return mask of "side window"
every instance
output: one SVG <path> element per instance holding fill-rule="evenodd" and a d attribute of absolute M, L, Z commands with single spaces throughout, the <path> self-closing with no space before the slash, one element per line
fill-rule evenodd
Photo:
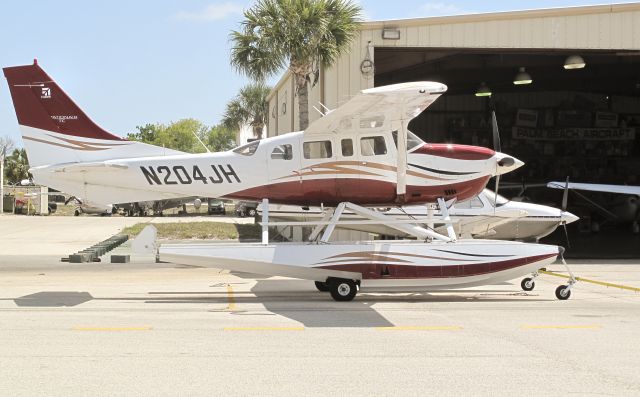
<path fill-rule="evenodd" d="M 256 141 L 247 144 L 239 147 L 233 150 L 233 152 L 246 156 L 252 156 L 256 151 L 260 142 L 256 140 Z"/>
<path fill-rule="evenodd" d="M 292 145 L 288 144 L 284 144 L 282 145 L 276 146 L 273 150 L 271 154 L 271 159 L 287 160 L 291 160 L 293 158 Z"/>
<path fill-rule="evenodd" d="M 332 150 L 331 141 L 328 140 L 324 141 L 319 141 L 303 142 L 303 148 L 304 158 L 309 159 L 328 158 L 332 157 Z"/>
<path fill-rule="evenodd" d="M 353 156 L 354 152 L 353 147 L 353 143 L 352 139 L 342 139 L 341 142 L 341 148 L 342 156 L 347 157 Z"/>
<path fill-rule="evenodd" d="M 361 145 L 361 154 L 364 156 L 383 155 L 387 153 L 387 150 L 384 137 L 382 136 L 377 136 L 373 137 L 369 137 L 361 138 L 360 147 Z"/>

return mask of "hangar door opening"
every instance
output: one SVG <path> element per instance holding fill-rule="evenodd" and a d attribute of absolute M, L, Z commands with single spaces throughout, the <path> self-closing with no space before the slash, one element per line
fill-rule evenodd
<path fill-rule="evenodd" d="M 532 50 L 425 48 L 396 48 L 376 47 L 374 86 L 421 80 L 438 81 L 448 85 L 448 92 L 410 124 L 410 129 L 428 142 L 460 143 L 492 147 L 490 106 L 495 106 L 502 144 L 502 151 L 514 155 L 527 164 L 517 171 L 504 176 L 505 187 L 500 190 L 506 196 L 520 196 L 535 202 L 559 206 L 562 192 L 540 187 L 534 188 L 530 186 L 571 177 L 571 181 L 598 183 L 640 185 L 640 141 L 637 137 L 640 127 L 640 52 L 623 50 L 570 50 L 564 51 Z M 569 210 L 582 217 L 578 225 L 574 225 L 574 234 L 592 235 L 601 229 L 615 228 L 624 236 L 636 236 L 640 208 L 637 204 L 634 213 L 630 198 L 588 194 L 589 198 L 615 212 L 614 204 L 627 214 L 617 219 L 572 194 Z M 575 55 L 584 60 L 585 67 L 570 69 L 564 68 L 576 60 Z M 508 183 L 523 185 L 528 188 L 508 189 Z"/>

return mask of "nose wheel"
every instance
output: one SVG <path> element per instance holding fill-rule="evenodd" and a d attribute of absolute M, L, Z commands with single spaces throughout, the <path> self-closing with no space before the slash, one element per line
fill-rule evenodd
<path fill-rule="evenodd" d="M 572 285 L 561 285 L 555 290 L 555 294 L 558 300 L 568 300 L 571 295 L 570 286 Z"/>

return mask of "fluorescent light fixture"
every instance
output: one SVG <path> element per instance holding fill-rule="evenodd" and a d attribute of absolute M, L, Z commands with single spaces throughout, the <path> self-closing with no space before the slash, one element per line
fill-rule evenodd
<path fill-rule="evenodd" d="M 524 85 L 531 84 L 533 80 L 530 74 L 526 72 L 525 67 L 520 67 L 518 72 L 514 79 L 513 84 L 516 85 Z"/>
<path fill-rule="evenodd" d="M 568 57 L 567 58 L 564 64 L 564 68 L 568 70 L 579 69 L 585 68 L 586 64 L 584 60 L 580 55 L 575 54 Z"/>
<path fill-rule="evenodd" d="M 382 37 L 383 39 L 394 40 L 399 40 L 400 38 L 400 31 L 399 29 L 391 28 L 384 28 L 382 31 Z"/>
<path fill-rule="evenodd" d="M 488 86 L 487 86 L 485 82 L 482 82 L 478 88 L 477 93 L 476 91 L 475 96 L 480 97 L 487 97 L 492 95 L 492 93 Z"/>

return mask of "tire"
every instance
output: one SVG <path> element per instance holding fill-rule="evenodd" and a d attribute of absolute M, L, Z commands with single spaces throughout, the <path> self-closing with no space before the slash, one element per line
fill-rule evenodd
<path fill-rule="evenodd" d="M 352 280 L 344 279 L 334 279 L 328 282 L 329 291 L 333 299 L 341 302 L 350 301 L 354 299 L 357 293 L 357 287 L 356 283 Z"/>
<path fill-rule="evenodd" d="M 78 216 L 80 215 L 80 211 L 76 209 L 74 212 L 74 216 Z"/>
<path fill-rule="evenodd" d="M 562 285 L 555 290 L 555 294 L 558 300 L 568 300 L 571 295 L 571 291 L 567 290 L 568 286 Z"/>
<path fill-rule="evenodd" d="M 251 217 L 255 217 L 257 213 L 256 209 L 252 208 L 250 210 L 249 208 L 248 215 Z"/>
<path fill-rule="evenodd" d="M 522 290 L 527 291 L 532 291 L 535 287 L 535 283 L 533 279 L 531 278 L 524 278 L 521 282 L 521 286 Z"/>
<path fill-rule="evenodd" d="M 239 217 L 243 218 L 246 217 L 246 213 L 242 210 L 238 212 Z"/>
<path fill-rule="evenodd" d="M 315 285 L 318 291 L 323 292 L 329 292 L 329 287 L 326 282 L 321 282 L 315 281 Z"/>

